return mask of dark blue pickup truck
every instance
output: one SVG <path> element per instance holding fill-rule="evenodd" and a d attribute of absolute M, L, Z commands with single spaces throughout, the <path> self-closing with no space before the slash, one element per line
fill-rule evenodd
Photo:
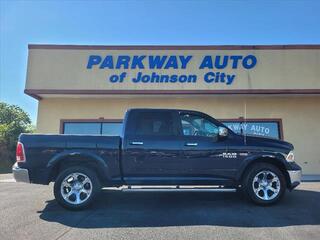
<path fill-rule="evenodd" d="M 253 202 L 262 205 L 268 205 L 279 201 L 287 189 L 292 190 L 301 182 L 301 169 L 294 161 L 293 145 L 287 142 L 265 138 L 239 135 L 234 133 L 219 121 L 201 112 L 184 110 L 160 109 L 131 109 L 126 112 L 122 136 L 66 135 L 21 134 L 17 146 L 17 161 L 13 168 L 13 173 L 16 181 L 28 182 L 38 184 L 47 184 L 54 182 L 54 194 L 57 201 L 63 206 L 70 209 L 80 209 L 90 205 L 103 187 L 118 187 L 123 190 L 150 191 L 233 191 L 240 190 Z"/>

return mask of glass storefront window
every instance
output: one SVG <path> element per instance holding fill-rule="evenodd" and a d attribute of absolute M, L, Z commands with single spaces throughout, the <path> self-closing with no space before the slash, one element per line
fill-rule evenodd
<path fill-rule="evenodd" d="M 102 124 L 98 123 L 73 123 L 69 122 L 71 123 L 64 123 L 64 134 L 85 134 L 100 135 L 101 128 L 100 125 Z"/>
<path fill-rule="evenodd" d="M 117 123 L 102 123 L 102 130 L 101 134 L 104 135 L 113 136 L 117 136 L 121 135 L 122 131 L 122 126 L 123 124 L 119 122 Z"/>
<path fill-rule="evenodd" d="M 252 120 L 244 122 L 238 121 L 223 121 L 224 124 L 234 132 L 238 134 L 241 134 L 241 128 L 242 130 L 242 134 L 260 136 L 278 139 L 281 139 L 280 129 L 279 126 L 279 122 L 270 120 L 271 121 L 257 121 Z"/>
<path fill-rule="evenodd" d="M 96 122 L 92 123 L 88 122 L 65 122 L 63 126 L 63 134 L 81 134 L 100 135 L 117 136 L 121 135 L 122 129 L 122 123 L 120 122 Z"/>

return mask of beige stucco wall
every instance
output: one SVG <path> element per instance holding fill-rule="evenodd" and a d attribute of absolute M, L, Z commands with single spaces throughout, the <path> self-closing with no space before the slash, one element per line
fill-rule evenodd
<path fill-rule="evenodd" d="M 188 48 L 134 47 L 94 47 L 82 46 L 76 47 L 50 46 L 29 46 L 26 92 L 33 96 L 37 95 L 42 98 L 39 103 L 37 131 L 43 133 L 59 133 L 60 119 L 122 119 L 125 112 L 128 108 L 135 107 L 181 108 L 199 110 L 207 113 L 219 119 L 245 117 L 245 108 L 247 118 L 282 118 L 284 139 L 294 144 L 296 149 L 296 157 L 306 174 L 320 174 L 320 158 L 317 153 L 320 134 L 320 129 L 317 125 L 320 114 L 320 80 L 320 46 L 299 47 L 221 48 Z M 102 61 L 105 56 L 112 56 L 115 64 L 117 57 L 121 55 L 134 56 L 147 56 L 144 60 L 145 68 L 114 69 L 102 68 L 97 65 L 87 68 L 88 61 L 91 55 L 101 56 Z M 247 69 L 239 62 L 237 68 L 233 68 L 231 62 L 224 69 L 203 69 L 199 68 L 205 56 L 212 56 L 213 60 L 217 56 L 243 56 L 254 55 L 258 61 L 254 68 Z M 192 83 L 169 82 L 165 83 L 133 83 L 131 79 L 135 77 L 139 71 L 149 75 L 154 72 L 158 74 L 171 75 L 197 75 L 197 81 Z M 193 56 L 185 69 L 181 68 L 181 62 L 177 69 L 148 69 L 148 56 Z M 184 95 L 176 96 L 168 94 L 170 90 L 181 91 L 185 90 L 210 92 L 215 91 L 234 93 L 240 90 L 247 90 L 257 93 L 277 92 L 286 93 L 287 95 L 224 95 L 220 96 L 198 95 Z M 228 85 L 224 82 L 208 83 L 204 81 L 204 75 L 209 72 L 222 72 L 231 76 L 235 75 L 234 81 Z M 142 91 L 149 90 L 157 91 L 164 90 L 168 95 L 157 96 L 145 95 L 105 95 L 115 93 L 119 90 L 138 90 Z M 110 75 L 125 73 L 126 77 L 123 82 L 110 83 Z M 289 95 L 291 93 L 305 93 L 305 95 Z"/>
<path fill-rule="evenodd" d="M 60 119 L 97 119 L 102 117 L 106 119 L 122 119 L 126 110 L 131 107 L 170 108 L 177 108 L 197 110 L 207 113 L 219 119 L 230 118 L 237 118 L 245 115 L 245 107 L 246 109 L 246 118 L 281 118 L 283 122 L 283 127 L 284 139 L 294 144 L 296 151 L 296 160 L 303 168 L 304 174 L 320 174 L 320 164 L 319 145 L 320 129 L 319 125 L 320 113 L 320 97 L 290 96 L 292 97 L 266 97 L 262 96 L 248 97 L 227 96 L 215 97 L 200 95 L 201 96 L 183 97 L 176 97 L 172 96 L 160 97 L 151 96 L 143 98 L 142 97 L 94 98 L 46 98 L 39 101 L 39 105 L 37 127 L 37 131 L 41 133 L 59 133 Z"/>

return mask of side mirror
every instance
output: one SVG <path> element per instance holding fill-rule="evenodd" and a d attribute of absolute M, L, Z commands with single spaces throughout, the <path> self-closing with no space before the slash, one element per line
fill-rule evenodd
<path fill-rule="evenodd" d="M 220 138 L 224 138 L 228 136 L 228 129 L 224 127 L 219 127 L 218 130 L 218 134 Z"/>

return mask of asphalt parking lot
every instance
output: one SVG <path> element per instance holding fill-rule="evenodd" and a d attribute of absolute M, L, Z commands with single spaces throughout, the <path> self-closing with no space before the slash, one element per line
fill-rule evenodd
<path fill-rule="evenodd" d="M 52 185 L 45 186 L 11 182 L 11 175 L 0 175 L 0 239 L 30 239 L 34 240 L 71 239 L 188 239 L 286 239 L 320 239 L 320 183 L 304 183 L 291 193 L 288 193 L 280 204 L 270 207 L 261 207 L 250 204 L 235 193 L 139 193 L 104 190 L 96 203 L 92 208 L 79 212 L 68 211 L 62 208 L 55 202 L 52 192 Z"/>

